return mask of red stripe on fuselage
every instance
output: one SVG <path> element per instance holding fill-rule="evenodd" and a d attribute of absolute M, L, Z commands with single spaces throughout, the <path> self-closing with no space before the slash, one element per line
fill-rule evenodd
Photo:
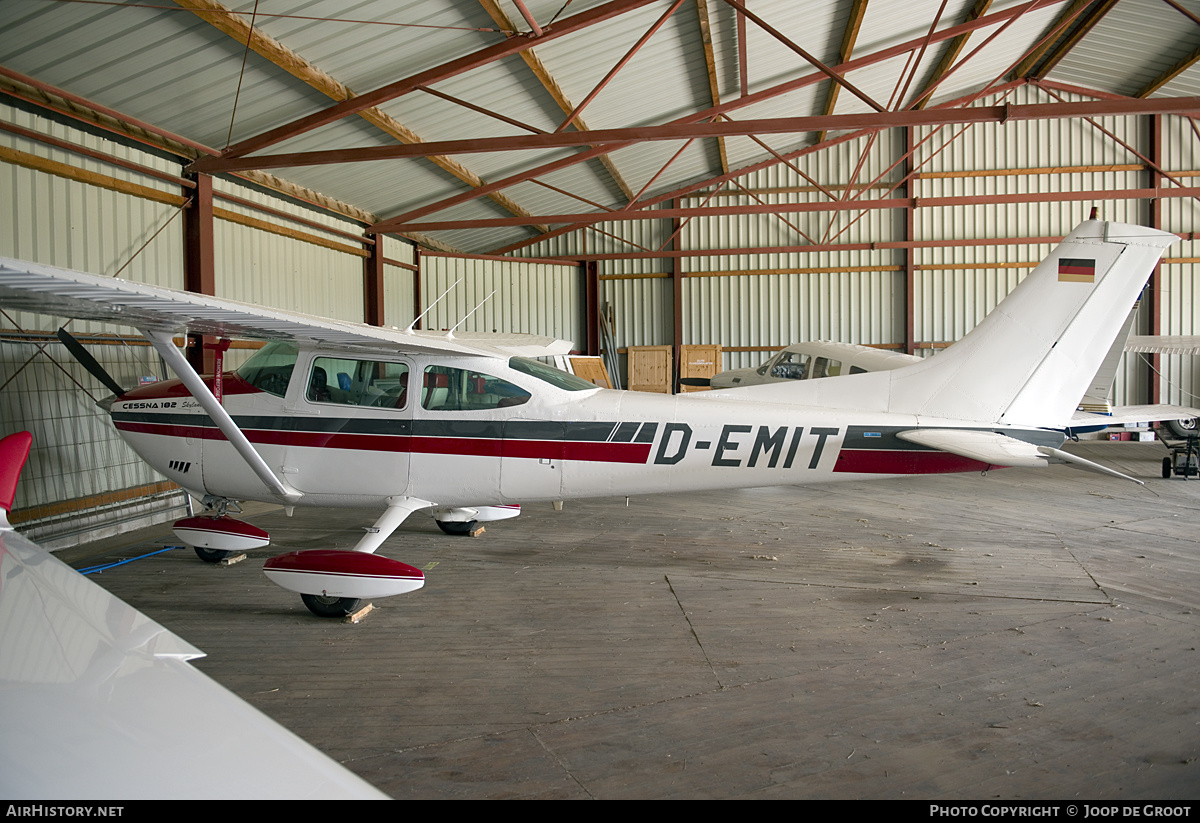
<path fill-rule="evenodd" d="M 983 471 L 1000 467 L 946 452 L 921 450 L 843 450 L 839 453 L 833 472 L 881 474 L 927 474 Z"/>
<path fill-rule="evenodd" d="M 119 401 L 136 400 L 146 401 L 177 398 L 192 398 L 191 391 L 178 379 L 171 379 L 133 389 L 121 396 Z M 250 384 L 235 372 L 224 372 L 222 376 L 223 395 L 227 397 L 246 394 L 262 393 L 262 390 Z M 211 374 L 201 378 L 210 391 L 215 391 L 215 379 Z"/>
<path fill-rule="evenodd" d="M 405 435 L 383 435 L 275 430 L 243 429 L 244 434 L 253 443 L 297 447 L 405 453 L 444 454 L 495 457 L 513 457 L 537 459 L 565 459 L 589 462 L 646 463 L 653 445 L 647 443 L 599 443 L 564 441 L 508 440 L 485 438 L 425 437 Z M 121 431 L 168 437 L 213 440 L 226 440 L 220 430 L 210 427 L 121 421 L 114 424 Z"/>

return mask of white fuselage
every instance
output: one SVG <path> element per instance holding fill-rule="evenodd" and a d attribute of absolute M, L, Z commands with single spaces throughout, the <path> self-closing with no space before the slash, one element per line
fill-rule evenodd
<path fill-rule="evenodd" d="M 412 375 L 422 374 L 430 364 L 449 364 L 514 384 L 531 395 L 520 405 L 448 411 L 429 407 L 428 396 L 418 403 L 417 391 L 397 409 L 310 399 L 309 380 L 293 378 L 282 396 L 259 390 L 229 374 L 224 379 L 224 406 L 274 472 L 302 495 L 299 505 L 375 507 L 397 497 L 418 498 L 449 507 L 710 489 L 803 484 L 883 476 L 982 470 L 987 464 L 897 440 L 894 433 L 920 426 L 915 415 L 821 409 L 813 406 L 596 389 L 571 392 L 510 369 L 505 359 L 482 357 L 392 357 Z M 276 500 L 193 399 L 175 380 L 129 393 L 112 403 L 111 414 L 120 433 L 145 460 L 194 494 L 237 499 Z M 318 359 L 330 352 L 301 351 L 294 374 L 308 375 Z M 1016 436 L 1058 446 L 1063 438 L 1058 433 L 1024 430 Z"/>

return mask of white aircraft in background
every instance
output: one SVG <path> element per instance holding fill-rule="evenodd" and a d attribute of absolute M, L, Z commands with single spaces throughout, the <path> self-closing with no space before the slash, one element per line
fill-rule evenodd
<path fill-rule="evenodd" d="M 111 799 L 276 798 L 283 799 L 387 799 L 385 795 L 190 665 L 205 654 L 13 531 L 6 518 L 33 438 L 25 431 L 0 440 L 0 654 L 0 796 L 6 800 Z"/>
<path fill-rule="evenodd" d="M 208 513 L 176 524 L 188 542 L 219 551 L 267 545 L 267 534 L 227 514 L 239 500 L 258 500 L 292 506 L 376 507 L 384 512 L 351 551 L 297 551 L 269 559 L 264 570 L 273 581 L 299 594 L 317 615 L 346 614 L 363 598 L 398 594 L 424 585 L 420 570 L 373 554 L 410 513 L 424 509 L 469 520 L 487 507 L 585 497 L 797 484 L 1066 463 L 1117 476 L 1126 476 L 1061 450 L 1073 412 L 1124 324 L 1153 267 L 1176 235 L 1142 227 L 1091 220 L 1080 225 L 975 330 L 933 358 L 892 370 L 675 396 L 607 390 L 518 354 L 550 354 L 562 349 L 548 340 L 466 338 L 337 322 L 0 258 L 0 305 L 47 314 L 109 321 L 137 327 L 181 379 L 126 391 L 116 384 L 107 408 L 120 435 L 152 466 L 206 504 Z M 204 380 L 189 367 L 171 337 L 184 331 L 273 341 L 233 373 Z"/>
<path fill-rule="evenodd" d="M 714 389 L 735 388 L 791 380 L 806 380 L 901 368 L 921 362 L 923 357 L 861 345 L 831 341 L 806 341 L 787 346 L 758 367 L 723 371 L 710 378 L 684 378 L 680 381 L 686 385 L 708 386 Z"/>

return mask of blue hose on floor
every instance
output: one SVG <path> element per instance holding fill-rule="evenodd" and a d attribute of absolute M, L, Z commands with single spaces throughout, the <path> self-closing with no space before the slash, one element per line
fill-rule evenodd
<path fill-rule="evenodd" d="M 139 556 L 112 563 L 90 567 L 78 570 L 81 574 L 86 575 L 103 572 L 105 570 L 159 554 L 178 548 L 184 548 L 181 546 L 167 546 L 162 549 Z"/>

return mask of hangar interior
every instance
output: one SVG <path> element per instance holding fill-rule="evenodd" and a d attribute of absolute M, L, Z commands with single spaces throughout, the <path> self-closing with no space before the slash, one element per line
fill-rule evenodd
<path fill-rule="evenodd" d="M 111 0 L 4 0 L 0 27 L 0 256 L 375 326 L 535 333 L 567 339 L 578 354 L 663 346 L 678 370 L 684 345 L 720 345 L 720 369 L 746 368 L 793 342 L 823 338 L 929 357 L 966 335 L 1088 214 L 1177 233 L 1180 238 L 1154 272 L 1137 310 L 1135 334 L 1193 335 L 1197 330 L 1195 219 L 1200 169 L 1200 3 L 1195 0 L 331 0 Z M 242 587 L 172 553 L 103 583 L 211 653 L 202 669 L 395 797 L 1055 797 L 1195 797 L 1199 716 L 1194 695 L 1198 566 L 1191 537 L 1200 486 L 1074 485 L 1077 473 L 1057 466 L 1030 479 L 1014 470 L 968 488 L 952 475 L 826 489 L 772 489 L 591 501 L 560 518 L 546 506 L 479 540 L 450 540 L 425 522 L 401 536 L 412 561 L 439 567 L 420 609 L 380 609 L 373 619 L 391 645 L 309 617 L 257 573 Z M 0 309 L 0 435 L 28 429 L 35 439 L 10 518 L 19 531 L 65 554 L 110 535 L 113 557 L 138 556 L 188 504 L 184 493 L 132 453 L 94 402 L 108 393 L 54 337 L 63 323 L 123 386 L 173 377 L 136 330 Z M 1124 354 L 1111 402 L 1195 405 L 1200 374 L 1190 356 Z M 342 545 L 360 525 L 358 514 L 285 516 L 281 508 L 257 515 L 285 545 Z M 1091 443 L 1084 453 L 1140 477 L 1157 470 L 1158 452 L 1138 443 L 1116 457 Z M 213 368 L 212 352 L 193 339 L 187 353 L 199 370 Z M 234 340 L 225 367 L 240 364 L 256 345 Z"/>
<path fill-rule="evenodd" d="M 1104 218 L 1161 227 L 1183 236 L 1155 275 L 1137 321 L 1142 334 L 1192 334 L 1196 322 L 1193 237 L 1199 133 L 1192 118 L 1200 26 L 1195 4 L 1162 0 L 884 3 L 865 0 L 800 4 L 772 0 L 383 2 L 234 4 L 178 0 L 177 6 L 14 0 L 6 2 L 0 50 L 1 255 L 346 320 L 403 327 L 424 311 L 424 328 L 534 332 L 569 339 L 579 353 L 600 353 L 599 314 L 610 319 L 614 347 L 665 346 L 719 344 L 722 369 L 750 367 L 792 341 L 830 339 L 928 355 L 966 334 L 1094 206 Z M 35 432 L 34 454 L 13 516 L 36 536 L 65 539 L 181 504 L 181 496 L 123 446 L 90 401 L 104 393 L 50 335 L 62 319 L 5 313 L 0 353 L 0 415 L 5 429 Z M 1196 377 L 1189 358 L 1127 355 L 1114 389 L 1114 403 L 1193 402 Z M 122 381 L 162 378 L 162 365 L 131 331 L 78 322 L 70 327 Z"/>
<path fill-rule="evenodd" d="M 664 346 L 719 344 L 722 369 L 749 367 L 792 341 L 830 339 L 928 355 L 966 334 L 1094 206 L 1105 219 L 1162 227 L 1183 237 L 1156 272 L 1137 321 L 1142 334 L 1191 334 L 1195 327 L 1193 226 L 1199 133 L 1192 117 L 1200 25 L 1195 4 L 1168 0 L 884 3 L 865 0 L 801 4 L 756 0 L 478 2 L 242 3 L 178 0 L 177 6 L 16 0 L 6 3 L 0 49 L 1 255 L 346 320 L 403 327 L 424 311 L 424 328 L 534 332 L 569 339 L 579 353 L 600 353 L 599 314 L 611 320 L 614 347 Z M 5 313 L 0 349 L 0 416 L 6 430 L 31 429 L 36 447 L 13 517 L 43 539 L 75 535 L 181 503 L 180 495 L 120 444 L 90 400 L 103 393 L 50 335 L 62 319 Z M 1114 388 L 1114 403 L 1193 402 L 1196 376 L 1189 357 L 1127 355 Z M 162 378 L 162 364 L 130 331 L 77 322 L 70 327 L 122 381 Z"/>

